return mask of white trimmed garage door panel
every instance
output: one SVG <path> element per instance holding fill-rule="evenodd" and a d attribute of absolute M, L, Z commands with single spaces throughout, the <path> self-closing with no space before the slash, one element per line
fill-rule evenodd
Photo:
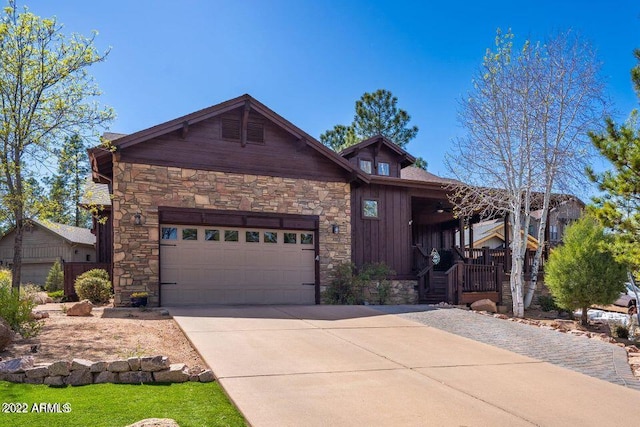
<path fill-rule="evenodd" d="M 315 258 L 314 233 L 310 231 L 278 230 L 250 228 L 174 225 L 161 225 L 161 255 L 162 305 L 225 304 L 315 304 Z"/>

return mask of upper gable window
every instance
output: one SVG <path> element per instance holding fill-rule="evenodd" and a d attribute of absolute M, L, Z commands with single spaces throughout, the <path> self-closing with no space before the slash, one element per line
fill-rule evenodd
<path fill-rule="evenodd" d="M 366 173 L 371 174 L 372 172 L 372 162 L 369 160 L 361 160 L 363 159 L 359 160 L 359 165 L 360 169 Z"/>
<path fill-rule="evenodd" d="M 389 163 L 383 162 L 379 162 L 378 164 L 377 171 L 378 175 L 385 176 L 389 176 L 390 174 L 390 167 Z"/>
<path fill-rule="evenodd" d="M 240 124 L 240 120 L 224 118 L 221 120 L 222 134 L 222 138 L 227 139 L 240 140 L 240 131 L 241 133 Z"/>
<path fill-rule="evenodd" d="M 247 125 L 247 141 L 249 142 L 264 143 L 264 125 L 260 123 L 248 122 Z"/>

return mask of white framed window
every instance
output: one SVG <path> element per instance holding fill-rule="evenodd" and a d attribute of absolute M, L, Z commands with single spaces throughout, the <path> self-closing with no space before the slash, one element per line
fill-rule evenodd
<path fill-rule="evenodd" d="M 363 202 L 363 217 L 366 218 L 378 218 L 378 200 L 366 199 Z"/>
<path fill-rule="evenodd" d="M 378 175 L 385 176 L 389 176 L 390 174 L 390 167 L 389 163 L 383 162 L 379 162 L 377 166 L 377 171 Z"/>

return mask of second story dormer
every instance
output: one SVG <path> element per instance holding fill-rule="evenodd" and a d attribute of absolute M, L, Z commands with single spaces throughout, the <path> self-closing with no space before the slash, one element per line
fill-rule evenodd
<path fill-rule="evenodd" d="M 389 140 L 385 137 L 380 135 L 368 139 L 341 151 L 340 155 L 348 160 L 352 165 L 366 174 L 378 176 L 385 176 L 395 178 L 400 178 L 400 173 L 401 169 L 415 163 L 415 158 L 400 147 Z"/>

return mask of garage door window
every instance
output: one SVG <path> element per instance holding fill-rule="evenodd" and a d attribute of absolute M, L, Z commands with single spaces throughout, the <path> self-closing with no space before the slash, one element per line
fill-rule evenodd
<path fill-rule="evenodd" d="M 186 228 L 182 230 L 182 240 L 198 240 L 197 235 L 197 229 L 193 228 Z"/>
<path fill-rule="evenodd" d="M 277 243 L 277 232 L 264 232 L 264 243 Z"/>
<path fill-rule="evenodd" d="M 301 236 L 301 244 L 309 245 L 313 244 L 313 234 L 311 233 L 302 233 Z"/>
<path fill-rule="evenodd" d="M 205 240 L 208 241 L 219 241 L 220 239 L 220 234 L 219 230 L 210 229 L 206 229 L 208 230 L 205 230 Z"/>
<path fill-rule="evenodd" d="M 162 227 L 162 239 L 165 240 L 177 240 L 177 228 L 175 227 Z"/>
<path fill-rule="evenodd" d="M 227 242 L 238 242 L 238 231 L 234 230 L 225 230 L 225 236 L 224 241 Z"/>
<path fill-rule="evenodd" d="M 249 243 L 259 243 L 259 239 L 260 233 L 257 231 L 246 231 L 246 242 Z"/>
<path fill-rule="evenodd" d="M 284 233 L 284 243 L 287 244 L 296 244 L 297 242 L 297 234 L 295 233 Z"/>

